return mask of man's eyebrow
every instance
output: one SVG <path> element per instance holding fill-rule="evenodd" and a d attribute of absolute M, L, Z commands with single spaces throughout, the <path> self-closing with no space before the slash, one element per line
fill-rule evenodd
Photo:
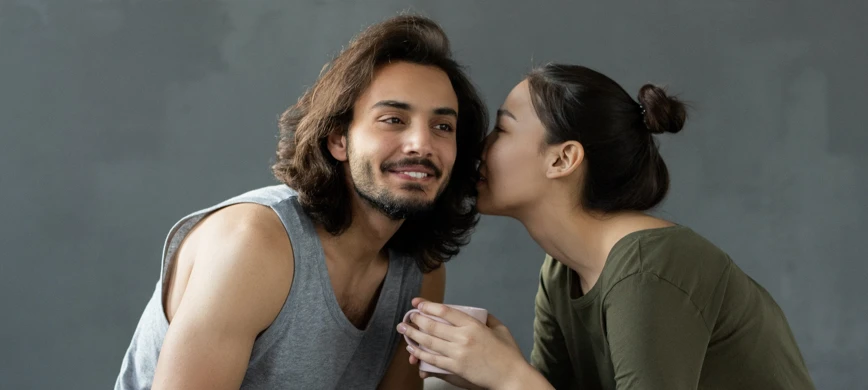
<path fill-rule="evenodd" d="M 434 113 L 436 115 L 446 115 L 453 116 L 457 118 L 459 116 L 458 115 L 457 111 L 451 108 L 447 107 L 446 107 L 435 108 Z"/>
<path fill-rule="evenodd" d="M 505 109 L 498 109 L 497 111 L 497 115 L 498 117 L 502 116 L 506 116 L 516 121 L 517 121 L 516 117 L 509 111 Z"/>
<path fill-rule="evenodd" d="M 403 102 L 392 100 L 383 100 L 374 104 L 371 108 L 382 107 L 388 107 L 395 108 L 408 111 L 412 108 L 410 104 Z"/>
<path fill-rule="evenodd" d="M 374 104 L 371 108 L 383 107 L 387 107 L 394 108 L 407 111 L 410 111 L 414 108 L 409 103 L 393 100 L 383 100 Z M 456 110 L 452 108 L 448 107 L 441 107 L 433 109 L 433 113 L 436 115 L 444 115 L 453 116 L 457 118 L 458 114 Z"/>

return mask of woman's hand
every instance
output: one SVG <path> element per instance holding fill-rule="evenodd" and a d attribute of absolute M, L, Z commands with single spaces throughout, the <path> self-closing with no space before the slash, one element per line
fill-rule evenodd
<path fill-rule="evenodd" d="M 525 360 L 514 339 L 507 328 L 493 316 L 489 315 L 487 324 L 483 324 L 466 314 L 441 304 L 425 301 L 417 297 L 412 303 L 423 313 L 442 318 L 451 324 L 445 324 L 417 314 L 411 315 L 411 320 L 419 329 L 400 324 L 397 329 L 420 345 L 438 354 L 427 353 L 419 348 L 407 347 L 411 354 L 410 362 L 414 364 L 419 360 L 440 368 L 450 371 L 476 386 L 499 389 L 509 387 L 522 381 L 524 375 L 533 370 Z M 467 387 L 468 383 L 446 376 L 438 376 L 458 386 Z"/>

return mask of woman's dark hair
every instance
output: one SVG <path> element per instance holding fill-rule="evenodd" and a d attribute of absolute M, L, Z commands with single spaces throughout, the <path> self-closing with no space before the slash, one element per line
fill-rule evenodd
<path fill-rule="evenodd" d="M 300 204 L 311 217 L 333 235 L 342 233 L 351 223 L 350 190 L 343 169 L 326 147 L 327 136 L 334 133 L 346 134 L 353 116 L 352 109 L 356 101 L 368 86 L 380 64 L 402 61 L 438 67 L 447 74 L 458 99 L 459 113 L 456 128 L 457 153 L 450 180 L 429 216 L 406 220 L 387 245 L 391 248 L 415 257 L 424 272 L 438 268 L 441 263 L 458 254 L 460 247 L 468 243 L 471 230 L 479 221 L 474 199 L 480 147 L 488 125 L 487 109 L 460 65 L 453 60 L 449 41 L 443 30 L 429 18 L 412 15 L 400 15 L 369 27 L 355 37 L 345 49 L 324 68 L 319 78 L 294 105 L 285 111 L 280 118 L 280 134 L 276 161 L 272 167 L 275 177 L 297 191 Z"/>
<path fill-rule="evenodd" d="M 581 195 L 582 206 L 588 210 L 607 213 L 622 211 L 646 211 L 658 205 L 665 197 L 669 187 L 669 174 L 653 135 L 666 132 L 675 133 L 680 131 L 686 119 L 686 105 L 675 98 L 667 95 L 663 88 L 650 84 L 643 85 L 638 94 L 638 103 L 617 83 L 603 74 L 582 66 L 559 64 L 548 64 L 531 71 L 527 77 L 534 109 L 546 129 L 546 143 L 550 145 L 572 140 L 580 142 L 584 149 L 587 167 Z"/>

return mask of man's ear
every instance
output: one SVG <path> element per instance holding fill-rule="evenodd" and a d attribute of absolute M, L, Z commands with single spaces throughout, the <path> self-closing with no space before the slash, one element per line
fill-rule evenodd
<path fill-rule="evenodd" d="M 547 152 L 546 165 L 546 176 L 551 179 L 564 177 L 569 175 L 576 171 L 583 161 L 584 157 L 584 150 L 582 144 L 576 141 L 569 141 L 556 145 L 551 145 Z"/>
<path fill-rule="evenodd" d="M 334 158 L 339 161 L 347 161 L 348 157 L 347 148 L 347 136 L 338 132 L 333 132 L 328 136 L 327 141 L 327 145 L 328 149 Z"/>

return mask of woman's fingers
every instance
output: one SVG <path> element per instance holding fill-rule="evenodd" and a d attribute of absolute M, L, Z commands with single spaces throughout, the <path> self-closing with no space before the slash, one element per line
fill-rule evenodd
<path fill-rule="evenodd" d="M 411 355 L 415 356 L 418 359 L 436 367 L 450 371 L 453 371 L 453 361 L 447 357 L 427 352 L 418 347 L 408 346 L 407 349 Z"/>
<path fill-rule="evenodd" d="M 458 310 L 449 307 L 443 304 L 427 301 L 421 302 L 417 305 L 418 310 L 424 313 L 441 318 L 457 327 L 460 327 L 473 324 L 479 322 L 467 314 Z"/>
<path fill-rule="evenodd" d="M 510 334 L 509 330 L 500 320 L 493 316 L 494 315 L 489 314 L 487 321 L 487 327 L 493 331 L 498 334 Z"/>
<path fill-rule="evenodd" d="M 405 335 L 416 342 L 418 345 L 440 354 L 444 354 L 445 350 L 447 347 L 447 342 L 441 339 L 435 335 L 430 333 L 428 329 L 431 328 L 424 328 L 417 323 L 420 329 L 416 329 L 403 323 L 398 325 L 398 332 Z M 424 317 L 419 315 L 414 315 L 414 317 Z M 431 320 L 427 320 L 431 322 L 436 322 Z M 423 323 L 428 324 L 424 320 Z"/>
<path fill-rule="evenodd" d="M 449 324 L 444 323 L 423 315 L 417 314 L 410 315 L 410 321 L 418 327 L 418 330 L 432 336 L 448 341 L 455 341 L 456 339 L 460 339 L 459 333 L 459 329 Z M 424 346 L 430 349 L 427 345 Z"/>
<path fill-rule="evenodd" d="M 503 323 L 501 321 L 491 314 L 489 314 L 487 320 L 487 326 L 490 328 L 495 328 L 501 326 L 503 326 Z"/>

